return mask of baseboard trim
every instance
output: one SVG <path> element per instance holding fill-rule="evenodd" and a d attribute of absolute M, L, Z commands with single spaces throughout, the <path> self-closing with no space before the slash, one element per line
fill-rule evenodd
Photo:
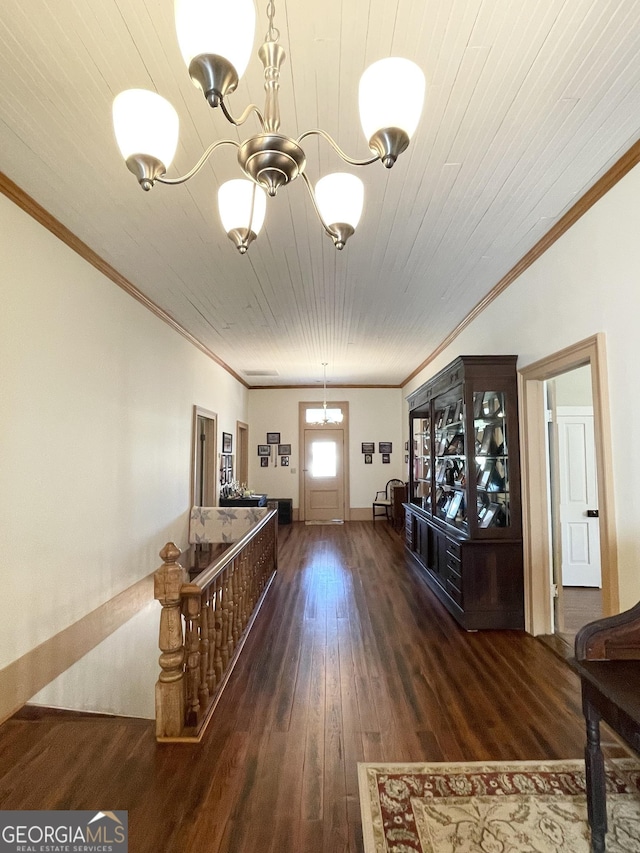
<path fill-rule="evenodd" d="M 372 521 L 372 507 L 371 506 L 367 507 L 350 507 L 350 521 Z"/>
<path fill-rule="evenodd" d="M 153 599 L 153 573 L 142 579 L 16 660 L 0 671 L 0 725 L 23 707 L 31 697 L 93 649 L 136 614 L 139 610 Z"/>
<path fill-rule="evenodd" d="M 102 719 L 121 719 L 115 714 L 87 711 L 79 711 L 42 705 L 26 704 L 17 711 L 11 718 L 26 721 L 39 721 L 55 719 L 55 720 L 76 721 Z"/>

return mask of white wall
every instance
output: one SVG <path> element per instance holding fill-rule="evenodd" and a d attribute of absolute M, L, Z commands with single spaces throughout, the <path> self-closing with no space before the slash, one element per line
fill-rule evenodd
<path fill-rule="evenodd" d="M 327 394 L 327 401 L 345 401 L 349 402 L 350 504 L 352 508 L 370 508 L 377 490 L 382 489 L 390 478 L 407 479 L 407 467 L 404 462 L 403 414 L 401 389 L 360 389 L 331 387 Z M 265 492 L 273 497 L 292 497 L 294 508 L 299 506 L 299 470 L 300 465 L 299 416 L 299 402 L 322 402 L 322 389 L 264 389 L 249 392 L 249 485 L 255 492 Z M 281 432 L 281 442 L 292 444 L 292 455 L 289 468 L 276 467 L 261 468 L 257 453 L 257 445 L 266 443 L 266 432 Z M 377 449 L 380 441 L 392 441 L 391 463 L 383 465 Z M 360 443 L 375 441 L 376 451 L 371 465 L 365 465 Z"/>
<path fill-rule="evenodd" d="M 223 430 L 235 434 L 236 419 L 247 421 L 247 390 L 235 379 L 0 194 L 0 472 L 0 547 L 5 557 L 3 572 L 3 618 L 0 622 L 0 670 L 158 567 L 158 552 L 168 539 L 186 547 L 193 412 L 194 403 L 218 413 L 218 443 Z"/>
<path fill-rule="evenodd" d="M 630 607 L 640 599 L 640 536 L 637 529 L 640 516 L 640 443 L 635 439 L 640 433 L 640 396 L 638 392 L 637 366 L 640 362 L 640 241 L 637 236 L 640 225 L 640 167 L 636 167 L 624 178 L 496 300 L 426 369 L 402 390 L 404 397 L 459 354 L 518 354 L 520 368 L 599 332 L 606 334 L 610 394 L 621 608 Z"/>
<path fill-rule="evenodd" d="M 567 372 L 551 380 L 555 389 L 555 401 L 557 406 L 588 407 L 593 404 L 591 368 L 589 364 Z"/>
<path fill-rule="evenodd" d="M 158 657 L 159 605 L 152 600 L 149 604 L 102 642 L 31 698 L 29 704 L 150 719 L 155 719 L 155 685 L 159 672 Z"/>

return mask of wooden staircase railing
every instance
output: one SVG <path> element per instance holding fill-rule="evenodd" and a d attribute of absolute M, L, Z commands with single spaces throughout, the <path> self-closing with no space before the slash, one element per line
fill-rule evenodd
<path fill-rule="evenodd" d="M 196 742 L 201 739 L 277 570 L 277 510 L 272 510 L 241 539 L 230 548 L 214 563 L 188 583 L 186 570 L 177 562 L 182 552 L 173 542 L 167 543 L 159 554 L 164 563 L 154 574 L 154 595 L 161 605 L 159 642 L 161 671 L 156 686 L 156 739 L 161 742 Z"/>

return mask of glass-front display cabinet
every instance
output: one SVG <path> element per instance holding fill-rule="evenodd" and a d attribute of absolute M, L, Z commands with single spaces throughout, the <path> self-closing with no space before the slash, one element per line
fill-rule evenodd
<path fill-rule="evenodd" d="M 410 412 L 410 454 L 408 502 L 406 506 L 407 548 L 427 572 L 427 580 L 464 627 L 523 627 L 522 557 L 516 356 L 462 356 L 408 397 Z"/>

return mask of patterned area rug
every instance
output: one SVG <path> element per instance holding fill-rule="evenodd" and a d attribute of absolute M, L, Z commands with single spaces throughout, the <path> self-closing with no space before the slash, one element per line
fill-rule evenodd
<path fill-rule="evenodd" d="M 365 853 L 590 853 L 590 836 L 587 818 L 583 761 L 566 760 L 541 762 L 505 762 L 430 764 L 358 764 L 364 843 Z M 607 853 L 640 853 L 640 765 L 636 759 L 620 759 L 606 764 L 607 784 L 608 832 L 606 838 Z"/>

